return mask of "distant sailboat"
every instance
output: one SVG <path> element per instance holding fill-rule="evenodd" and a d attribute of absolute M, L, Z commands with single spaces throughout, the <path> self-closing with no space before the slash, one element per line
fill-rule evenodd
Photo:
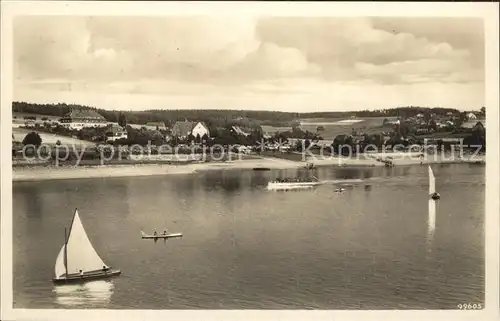
<path fill-rule="evenodd" d="M 429 175 L 429 195 L 433 200 L 437 200 L 441 198 L 440 197 L 439 193 L 436 192 L 435 183 L 435 177 L 433 173 L 432 169 L 429 165 L 428 167 Z"/>
<path fill-rule="evenodd" d="M 79 216 L 77 208 L 75 211 L 68 235 L 65 228 L 65 241 L 57 257 L 55 265 L 55 278 L 53 278 L 53 283 L 64 283 L 77 282 L 107 278 L 121 274 L 121 270 L 113 269 L 106 265 L 97 253 L 91 243 L 85 231 Z"/>

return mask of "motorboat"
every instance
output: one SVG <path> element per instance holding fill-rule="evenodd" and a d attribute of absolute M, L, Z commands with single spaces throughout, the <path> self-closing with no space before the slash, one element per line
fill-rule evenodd
<path fill-rule="evenodd" d="M 268 189 L 273 190 L 281 190 L 296 189 L 300 189 L 311 188 L 320 184 L 317 179 L 312 180 L 292 179 L 277 179 L 277 180 L 269 182 L 267 186 Z"/>

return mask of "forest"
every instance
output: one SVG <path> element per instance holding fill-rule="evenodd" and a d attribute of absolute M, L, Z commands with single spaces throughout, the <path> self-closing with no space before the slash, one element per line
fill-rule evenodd
<path fill-rule="evenodd" d="M 281 126 L 294 126 L 300 119 L 313 118 L 336 118 L 359 117 L 413 117 L 420 113 L 433 113 L 437 115 L 444 115 L 449 112 L 459 114 L 459 110 L 447 108 L 411 106 L 374 110 L 367 110 L 347 112 L 312 112 L 298 113 L 271 111 L 233 110 L 205 110 L 201 109 L 191 110 L 180 110 L 168 109 L 162 110 L 128 111 L 107 110 L 90 106 L 60 103 L 54 104 L 37 104 L 25 102 L 13 102 L 11 111 L 21 113 L 30 113 L 51 116 L 63 116 L 75 108 L 94 110 L 103 116 L 107 121 L 118 122 L 120 117 L 124 117 L 129 124 L 144 124 L 148 122 L 164 121 L 168 127 L 180 120 L 203 121 L 211 127 L 223 127 L 229 124 L 239 124 L 246 127 L 255 127 L 265 125 L 280 127 Z"/>

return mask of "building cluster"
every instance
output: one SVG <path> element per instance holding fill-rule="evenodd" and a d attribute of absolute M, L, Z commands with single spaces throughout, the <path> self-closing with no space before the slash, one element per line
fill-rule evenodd
<path fill-rule="evenodd" d="M 47 126 L 61 126 L 70 130 L 80 131 L 84 129 L 95 128 L 101 128 L 96 132 L 102 138 L 104 132 L 104 142 L 109 143 L 129 138 L 130 134 L 126 128 L 116 123 L 109 122 L 101 115 L 95 111 L 86 109 L 75 109 L 57 120 L 42 117 L 42 123 L 38 123 L 36 119 L 25 119 L 25 126 L 34 128 L 36 124 Z M 408 125 L 413 128 L 412 132 L 417 135 L 427 134 L 442 128 L 443 130 L 460 128 L 464 131 L 472 131 L 478 129 L 484 130 L 485 121 L 479 118 L 482 114 L 472 112 L 463 114 L 449 112 L 445 115 L 427 114 L 418 114 L 414 117 L 410 117 L 384 120 L 384 125 L 399 126 Z M 132 128 L 143 131 L 147 131 L 151 137 L 161 137 L 168 141 L 174 137 L 184 141 L 190 137 L 197 141 L 201 139 L 214 138 L 208 127 L 203 121 L 195 121 L 181 120 L 168 126 L 163 122 L 149 122 L 145 124 L 127 124 Z M 282 128 L 267 126 L 261 126 L 264 140 L 268 141 L 281 132 L 290 132 L 299 129 L 303 131 L 302 127 Z M 229 129 L 233 134 L 245 137 L 251 136 L 250 132 L 246 131 L 240 126 L 234 125 Z M 350 136 L 356 141 L 364 141 L 365 133 L 362 129 L 357 130 L 353 128 Z M 314 139 L 313 143 L 319 146 L 330 146 L 334 140 L 332 136 L 330 140 Z M 389 140 L 395 133 L 379 132 L 384 142 Z M 305 139 L 287 137 L 289 144 L 294 145 Z M 317 132 L 321 131 L 318 126 Z"/>
<path fill-rule="evenodd" d="M 32 128 L 38 125 L 42 125 L 52 127 L 61 126 L 70 130 L 79 130 L 91 128 L 102 128 L 107 127 L 105 133 L 105 140 L 107 143 L 122 139 L 128 139 L 128 134 L 127 129 L 116 123 L 109 122 L 101 115 L 93 110 L 81 109 L 75 109 L 57 120 L 50 120 L 44 119 L 41 123 L 34 119 L 25 119 L 25 127 Z M 170 129 L 164 122 L 149 122 L 145 124 L 130 124 L 130 126 L 136 129 L 156 132 L 162 134 L 166 139 L 174 136 L 184 140 L 191 135 L 194 137 L 210 137 L 210 131 L 206 124 L 202 122 L 184 121 L 176 121 Z"/>
<path fill-rule="evenodd" d="M 391 122 L 387 122 L 387 124 L 399 125 L 404 123 L 415 128 L 417 134 L 424 134 L 431 133 L 435 131 L 447 131 L 447 129 L 454 130 L 460 129 L 467 131 L 480 126 L 484 127 L 484 119 L 479 118 L 478 114 L 472 112 L 464 113 L 466 115 L 449 112 L 444 115 L 429 114 L 426 118 L 426 115 L 420 113 L 413 117 L 410 117 L 403 119 L 392 120 Z"/>

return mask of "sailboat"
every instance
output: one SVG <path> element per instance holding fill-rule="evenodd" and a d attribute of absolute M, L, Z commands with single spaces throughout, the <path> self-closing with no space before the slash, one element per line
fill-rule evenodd
<path fill-rule="evenodd" d="M 65 241 L 57 257 L 55 265 L 55 276 L 52 281 L 55 283 L 70 283 L 107 278 L 121 274 L 120 270 L 114 269 L 105 264 L 92 245 L 85 231 L 76 208 L 75 210 L 73 218 L 68 235 L 65 228 Z"/>
<path fill-rule="evenodd" d="M 428 167 L 429 175 L 429 195 L 433 200 L 437 200 L 441 198 L 440 197 L 439 193 L 436 192 L 435 183 L 435 177 L 433 173 L 432 169 L 429 165 Z"/>

